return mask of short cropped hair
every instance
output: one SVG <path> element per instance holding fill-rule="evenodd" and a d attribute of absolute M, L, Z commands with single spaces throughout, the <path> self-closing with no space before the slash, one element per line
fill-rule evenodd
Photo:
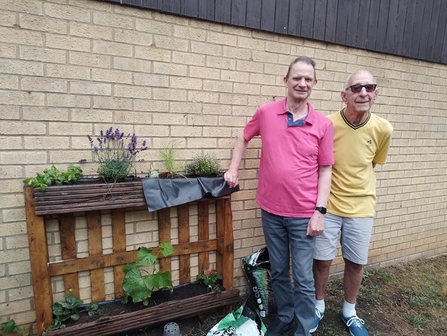
<path fill-rule="evenodd" d="M 316 80 L 316 69 L 315 71 L 316 64 L 314 60 L 308 57 L 304 56 L 300 56 L 298 57 L 290 63 L 286 76 L 286 78 L 288 78 L 290 74 L 291 69 L 295 63 L 302 62 L 312 66 L 314 70 L 314 76 Z"/>

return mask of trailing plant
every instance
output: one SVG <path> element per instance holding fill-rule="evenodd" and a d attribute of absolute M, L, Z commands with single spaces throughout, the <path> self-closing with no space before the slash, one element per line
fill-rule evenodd
<path fill-rule="evenodd" d="M 127 303 L 129 295 L 134 303 L 141 302 L 146 306 L 148 305 L 152 292 L 162 288 L 168 288 L 173 289 L 173 286 L 170 271 L 160 271 L 155 268 L 155 264 L 157 260 L 161 255 L 165 257 L 175 252 L 174 249 L 170 242 L 166 242 L 164 243 L 160 243 L 158 251 L 155 255 L 152 248 L 140 247 L 137 256 L 136 262 L 124 265 L 124 271 L 125 275 L 123 283 L 123 289 L 125 293 L 124 302 Z M 147 270 L 148 267 L 150 271 Z"/>
<path fill-rule="evenodd" d="M 185 176 L 179 172 L 183 169 L 182 165 L 177 162 L 175 157 L 176 151 L 175 147 L 176 143 L 177 142 L 172 142 L 164 148 L 160 150 L 160 153 L 162 157 L 163 161 L 164 164 L 167 169 L 167 177 L 170 178 L 174 178 L 180 176 Z"/>
<path fill-rule="evenodd" d="M 97 142 L 95 146 L 93 136 L 88 135 L 89 142 L 97 160 L 99 162 L 98 173 L 106 182 L 115 182 L 125 180 L 129 175 L 130 170 L 133 166 L 139 152 L 147 150 L 146 141 L 143 141 L 141 146 L 138 146 L 138 140 L 135 134 L 126 136 L 117 127 L 115 130 L 111 127 L 104 132 L 102 129 L 100 132 L 100 136 L 96 138 Z"/>
<path fill-rule="evenodd" d="M 1 324 L 1 329 L 4 334 L 0 334 L 0 336 L 5 335 L 5 336 L 10 333 L 19 334 L 23 336 L 25 336 L 27 333 L 17 326 L 14 320 L 10 320 Z"/>
<path fill-rule="evenodd" d="M 197 176 L 213 176 L 213 177 L 221 175 L 221 169 L 219 160 L 215 157 L 208 154 L 200 154 L 195 157 L 191 163 L 187 164 L 185 168 L 186 172 L 186 175 Z"/>
<path fill-rule="evenodd" d="M 208 291 L 219 291 L 221 290 L 220 285 L 220 281 L 222 280 L 222 276 L 218 274 L 216 270 L 212 269 L 209 269 L 204 271 L 202 275 L 197 275 L 196 279 L 199 281 L 203 282 L 203 283 L 206 287 L 207 285 Z"/>
<path fill-rule="evenodd" d="M 26 178 L 23 182 L 32 186 L 35 188 L 39 188 L 43 193 L 47 188 L 48 186 L 55 185 L 70 184 L 78 181 L 82 174 L 82 169 L 77 166 L 69 166 L 66 172 L 62 171 L 58 169 L 53 165 L 51 167 L 44 170 L 43 173 L 37 173 L 35 177 Z"/>

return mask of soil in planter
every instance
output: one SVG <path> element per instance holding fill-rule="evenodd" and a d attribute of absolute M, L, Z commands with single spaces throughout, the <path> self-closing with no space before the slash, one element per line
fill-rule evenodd
<path fill-rule="evenodd" d="M 68 320 L 65 323 L 67 327 L 77 324 L 83 323 L 92 322 L 107 316 L 113 316 L 133 312 L 150 307 L 153 307 L 161 303 L 171 301 L 185 299 L 208 293 L 206 286 L 199 282 L 194 282 L 174 287 L 172 292 L 168 289 L 163 289 L 153 292 L 148 305 L 144 307 L 143 303 L 133 303 L 130 297 L 129 301 L 126 305 L 119 299 L 100 303 L 100 315 L 88 316 L 87 312 L 83 311 L 80 315 L 80 319 L 78 321 Z M 79 309 L 81 310 L 85 310 L 85 305 Z"/>

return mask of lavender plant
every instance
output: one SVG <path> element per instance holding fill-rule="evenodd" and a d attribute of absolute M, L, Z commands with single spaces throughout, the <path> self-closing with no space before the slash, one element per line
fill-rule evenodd
<path fill-rule="evenodd" d="M 99 164 L 98 173 L 106 182 L 115 182 L 124 180 L 129 174 L 131 168 L 136 160 L 137 154 L 142 151 L 147 150 L 146 141 L 143 141 L 142 145 L 138 147 L 138 140 L 135 134 L 126 136 L 117 127 L 115 130 L 111 127 L 104 132 L 102 129 L 100 132 L 100 136 L 96 138 L 97 142 L 97 145 L 94 144 L 94 139 L 89 135 L 87 136 L 90 142 L 91 147 Z"/>

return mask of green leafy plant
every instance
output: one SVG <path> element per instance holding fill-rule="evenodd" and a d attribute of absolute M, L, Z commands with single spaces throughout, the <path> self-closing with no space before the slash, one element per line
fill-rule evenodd
<path fill-rule="evenodd" d="M 183 176 L 184 175 L 179 172 L 183 169 L 182 165 L 177 162 L 175 157 L 176 151 L 175 147 L 176 143 L 177 142 L 172 142 L 164 148 L 160 150 L 160 153 L 162 157 L 163 161 L 164 164 L 167 169 L 167 177 L 170 178 L 174 178 L 179 176 Z"/>
<path fill-rule="evenodd" d="M 100 136 L 96 138 L 97 142 L 97 145 L 94 144 L 94 139 L 89 135 L 87 136 L 97 161 L 99 162 L 98 173 L 106 182 L 115 182 L 125 180 L 129 175 L 130 170 L 133 166 L 139 152 L 147 150 L 146 143 L 145 140 L 139 148 L 136 134 L 126 136 L 117 127 L 115 130 L 111 127 L 104 132 L 102 129 L 100 132 Z"/>
<path fill-rule="evenodd" d="M 170 271 L 161 271 L 156 269 L 155 266 L 157 259 L 161 255 L 165 257 L 175 252 L 174 251 L 173 246 L 168 242 L 160 243 L 157 254 L 154 253 L 152 248 L 140 247 L 137 256 L 136 262 L 124 265 L 124 271 L 125 275 L 123 284 L 123 288 L 126 295 L 124 302 L 127 302 L 127 296 L 131 296 L 133 303 L 142 302 L 146 307 L 149 303 L 149 299 L 151 296 L 153 291 L 163 288 L 169 288 L 172 290 L 173 286 Z M 148 267 L 150 271 L 147 270 Z"/>
<path fill-rule="evenodd" d="M 222 280 L 222 276 L 218 274 L 216 270 L 212 269 L 209 269 L 204 271 L 202 275 L 197 275 L 196 279 L 199 281 L 203 282 L 203 283 L 206 287 L 207 285 L 208 291 L 220 291 L 220 281 Z"/>
<path fill-rule="evenodd" d="M 85 309 L 88 315 L 89 316 L 93 316 L 102 314 L 101 313 L 101 309 L 99 303 L 95 302 L 93 303 L 89 303 Z"/>
<path fill-rule="evenodd" d="M 79 308 L 83 303 L 82 299 L 77 298 L 74 294 L 70 293 L 66 295 L 64 300 L 60 300 L 54 303 L 52 307 L 53 317 L 53 321 L 51 325 L 45 331 L 50 331 L 64 328 L 67 326 L 63 323 L 70 319 L 74 321 L 78 321 L 80 317 L 79 312 L 80 314 Z"/>
<path fill-rule="evenodd" d="M 195 157 L 191 163 L 187 164 L 185 168 L 186 172 L 186 175 L 199 176 L 217 176 L 221 175 L 221 169 L 219 160 L 215 157 L 208 154 L 200 154 Z"/>
<path fill-rule="evenodd" d="M 99 303 L 89 303 L 85 309 L 80 309 L 83 304 L 83 300 L 80 299 L 70 292 L 66 295 L 64 300 L 60 300 L 53 304 L 52 308 L 53 316 L 53 321 L 51 325 L 45 331 L 49 331 L 66 328 L 66 326 L 64 322 L 70 319 L 74 321 L 79 321 L 81 313 L 86 312 L 89 316 L 100 315 L 101 311 Z"/>
<path fill-rule="evenodd" d="M 10 333 L 19 334 L 23 336 L 27 335 L 26 334 L 26 332 L 16 325 L 15 321 L 13 319 L 11 320 L 10 320 L 1 324 L 1 329 L 5 336 Z M 0 334 L 0 336 L 4 335 L 2 334 Z"/>
<path fill-rule="evenodd" d="M 57 185 L 68 184 L 73 183 L 78 181 L 82 174 L 82 169 L 77 166 L 69 166 L 67 171 L 65 172 L 58 169 L 53 165 L 51 167 L 44 170 L 43 173 L 37 173 L 35 177 L 26 178 L 23 182 L 32 186 L 35 188 L 39 188 L 42 192 L 46 191 L 47 187 L 53 185 Z"/>

